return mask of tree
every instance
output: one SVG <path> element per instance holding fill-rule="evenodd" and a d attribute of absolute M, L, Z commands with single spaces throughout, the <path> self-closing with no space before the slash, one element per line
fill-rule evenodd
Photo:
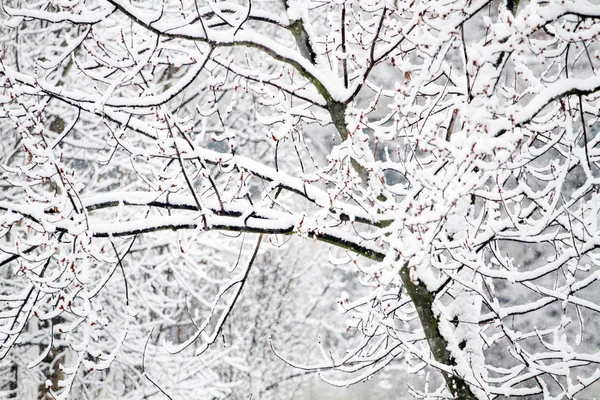
<path fill-rule="evenodd" d="M 339 292 L 338 303 L 350 317 L 349 330 L 363 337 L 344 356 L 301 361 L 293 351 L 275 352 L 285 363 L 307 371 L 325 371 L 324 379 L 337 379 L 336 370 L 352 374 L 342 385 L 360 381 L 391 365 L 438 370 L 442 379 L 411 390 L 419 397 L 472 399 L 534 396 L 571 398 L 600 378 L 595 329 L 600 300 L 595 293 L 599 274 L 598 185 L 599 49 L 600 8 L 587 0 L 540 0 L 524 4 L 486 0 L 424 1 L 373 0 L 191 1 L 53 1 L 4 3 L 2 58 L 1 232 L 2 302 L 0 337 L 8 394 L 18 396 L 21 377 L 36 373 L 40 396 L 66 398 L 75 391 L 90 398 L 112 396 L 139 398 L 149 380 L 156 393 L 176 390 L 179 397 L 192 396 L 191 389 L 201 387 L 208 398 L 223 398 L 244 384 L 244 353 L 214 346 L 228 325 L 244 341 L 243 319 L 230 319 L 248 309 L 254 321 L 267 316 L 239 300 L 260 254 L 278 254 L 277 246 L 305 246 L 299 239 L 283 244 L 289 235 L 331 246 L 330 261 L 353 267 L 358 276 L 345 276 L 347 292 L 363 286 L 361 298 Z M 270 283 L 280 289 L 262 293 L 285 309 L 286 280 Z M 279 318 L 293 326 L 311 316 L 310 308 L 299 315 L 285 314 Z M 170 381 L 159 385 L 152 379 L 167 370 Z M 185 358 L 168 358 L 164 350 L 181 351 Z M 329 345 L 340 346 L 346 336 L 333 335 Z M 316 297 L 308 289 L 296 288 L 307 301 Z M 218 233 L 244 233 L 243 240 Z"/>

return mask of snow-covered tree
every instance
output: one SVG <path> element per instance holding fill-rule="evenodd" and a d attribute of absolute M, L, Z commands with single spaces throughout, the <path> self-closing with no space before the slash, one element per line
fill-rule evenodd
<path fill-rule="evenodd" d="M 273 388 L 317 370 L 325 381 L 346 385 L 361 381 L 382 370 L 426 371 L 422 384 L 410 391 L 421 398 L 489 399 L 507 397 L 571 398 L 600 378 L 597 332 L 599 318 L 600 238 L 599 228 L 600 6 L 591 0 L 535 0 L 530 2 L 482 0 L 162 0 L 4 0 L 1 19 L 0 96 L 0 363 L 3 395 L 54 398 L 140 398 L 157 394 L 182 398 L 268 398 Z M 314 311 L 336 303 L 348 320 L 344 327 L 316 319 Z M 310 351 L 310 326 L 317 324 L 328 332 L 319 344 L 322 355 Z"/>

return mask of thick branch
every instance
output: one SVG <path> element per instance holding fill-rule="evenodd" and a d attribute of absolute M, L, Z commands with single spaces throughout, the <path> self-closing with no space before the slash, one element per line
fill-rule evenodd
<path fill-rule="evenodd" d="M 456 362 L 448 349 L 448 342 L 442 335 L 439 329 L 439 317 L 434 314 L 433 307 L 435 295 L 427 289 L 425 285 L 418 281 L 413 281 L 410 275 L 410 268 L 407 262 L 400 270 L 400 277 L 415 307 L 432 353 L 436 361 L 445 365 L 456 366 Z M 460 377 L 456 375 L 451 375 L 446 372 L 442 371 L 442 374 L 450 391 L 455 399 L 466 400 L 476 400 L 477 398 L 472 392 L 468 384 Z"/>
<path fill-rule="evenodd" d="M 299 50 L 303 57 L 304 57 L 314 64 L 316 61 L 316 54 L 314 51 L 310 42 L 310 38 L 302 20 L 303 19 L 298 19 L 291 22 L 287 27 L 287 28 L 293 35 Z M 282 0 L 285 10 L 289 9 L 287 0 Z"/>
<path fill-rule="evenodd" d="M 93 237 L 108 237 L 129 236 L 165 230 L 196 229 L 204 229 L 204 222 L 194 221 L 193 216 L 187 216 L 176 218 L 171 217 L 148 220 L 134 221 L 118 224 L 96 224 L 91 227 Z M 270 234 L 282 234 L 287 235 L 298 234 L 298 227 L 292 222 L 267 220 L 256 218 L 238 218 L 214 216 L 207 216 L 207 222 L 208 230 Z M 356 253 L 376 261 L 382 261 L 385 256 L 373 245 L 356 241 L 335 233 L 334 229 L 311 229 L 302 233 L 307 236 Z"/>
<path fill-rule="evenodd" d="M 247 32 L 243 30 L 234 33 L 219 31 L 215 33 L 214 37 L 207 37 L 198 35 L 198 29 L 189 25 L 184 27 L 173 29 L 157 21 L 153 21 L 149 16 L 138 15 L 138 11 L 134 6 L 118 0 L 109 0 L 109 2 L 139 25 L 156 34 L 164 37 L 203 42 L 215 47 L 240 47 L 254 48 L 262 51 L 277 60 L 285 63 L 297 70 L 300 74 L 311 82 L 328 103 L 337 100 L 327 88 L 327 79 L 309 60 L 304 58 L 297 53 L 271 39 L 254 32 Z"/>

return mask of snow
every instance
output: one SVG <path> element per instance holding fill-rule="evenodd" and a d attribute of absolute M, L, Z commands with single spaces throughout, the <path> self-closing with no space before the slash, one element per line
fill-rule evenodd
<path fill-rule="evenodd" d="M 14 23 L 13 27 L 15 27 L 23 21 L 24 17 L 32 18 L 47 21 L 54 23 L 58 23 L 67 21 L 79 24 L 93 24 L 102 21 L 115 11 L 115 6 L 110 6 L 100 11 L 87 12 L 84 14 L 77 14 L 67 11 L 52 12 L 40 10 L 16 8 L 5 5 L 3 5 L 3 10 L 8 14 L 14 17 L 12 20 Z"/>
<path fill-rule="evenodd" d="M 105 370 L 110 379 L 144 360 L 139 376 L 131 375 L 130 399 L 161 392 L 145 381 L 168 370 L 170 380 L 157 380 L 157 388 L 234 396 L 236 384 L 260 395 L 264 377 L 286 378 L 263 353 L 265 325 L 282 336 L 282 359 L 299 368 L 320 368 L 325 381 L 344 385 L 357 383 L 384 369 L 404 368 L 413 372 L 439 370 L 464 378 L 478 398 L 501 396 L 573 396 L 597 379 L 600 359 L 591 340 L 600 308 L 594 292 L 600 278 L 596 118 L 598 113 L 597 22 L 580 16 L 599 16 L 598 5 L 584 1 L 531 2 L 514 14 L 500 4 L 497 12 L 484 0 L 466 4 L 378 1 L 314 3 L 290 0 L 288 10 L 259 3 L 164 3 L 164 7 L 125 0 L 101 3 L 55 1 L 59 11 L 8 8 L 6 31 L 24 33 L 17 45 L 10 34 L 2 61 L 0 172 L 0 264 L 7 270 L 0 314 L 0 338 L 6 342 L 0 358 L 12 363 L 8 348 L 35 340 L 35 351 L 23 352 L 33 373 L 42 377 L 46 358 L 59 345 L 66 349 L 63 387 L 50 388 L 58 399 L 80 394 L 80 368 L 93 380 L 93 370 Z M 434 360 L 419 316 L 423 306 L 433 307 L 440 340 L 452 358 Z M 297 50 L 288 24 L 303 22 L 318 60 L 312 63 Z M 324 360 L 312 364 L 307 326 L 317 326 L 328 334 L 318 347 Z M 327 308 L 337 298 L 347 325 L 312 317 L 313 309 Z M 448 396 L 449 388 L 421 380 L 412 390 L 426 397 Z M 343 109 L 345 126 L 332 127 L 331 104 Z M 428 300 L 412 299 L 403 284 L 418 284 Z M 346 6 L 345 49 L 341 47 L 340 10 Z M 236 379 L 224 383 L 216 371 L 225 371 Z M 400 279 L 402 268 L 409 268 L 411 282 Z M 253 360 L 240 350 L 251 342 Z M 60 317 L 66 321 L 46 328 L 47 321 Z M 348 89 L 343 82 L 343 65 L 349 70 Z M 337 380 L 336 372 L 355 373 Z"/>

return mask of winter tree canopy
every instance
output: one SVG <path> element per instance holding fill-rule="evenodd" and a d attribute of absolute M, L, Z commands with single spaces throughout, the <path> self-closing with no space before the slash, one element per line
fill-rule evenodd
<path fill-rule="evenodd" d="M 315 372 L 331 384 L 350 385 L 386 371 L 403 370 L 421 375 L 420 384 L 408 388 L 414 397 L 432 399 L 573 398 L 600 378 L 600 317 L 600 169 L 600 5 L 592 0 L 383 0 L 3 0 L 0 21 L 0 391 L 8 398 L 139 399 L 143 398 L 238 399 L 277 398 L 273 388 Z M 321 342 L 314 333 L 315 326 L 327 333 Z"/>

